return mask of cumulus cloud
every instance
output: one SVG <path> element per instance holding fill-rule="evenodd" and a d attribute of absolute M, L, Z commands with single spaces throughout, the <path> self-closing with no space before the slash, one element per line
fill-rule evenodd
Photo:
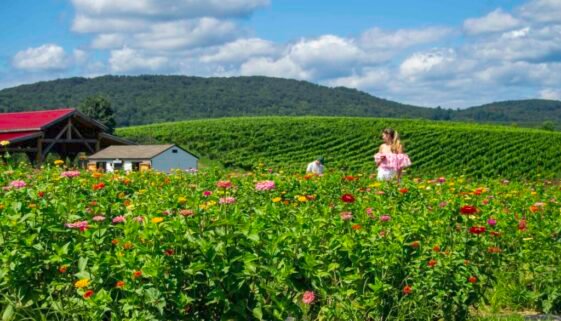
<path fill-rule="evenodd" d="M 112 33 L 110 34 L 100 34 L 96 36 L 91 44 L 92 48 L 99 49 L 110 49 L 119 48 L 123 46 L 125 42 L 125 38 L 124 35 L 116 33 Z"/>
<path fill-rule="evenodd" d="M 456 57 L 455 51 L 452 49 L 442 49 L 438 50 L 434 50 L 429 52 L 418 52 L 410 56 L 402 62 L 399 68 L 401 75 L 410 80 L 414 80 L 426 74 L 446 70 L 446 66 L 451 64 L 455 61 Z"/>
<path fill-rule="evenodd" d="M 400 29 L 392 31 L 385 30 L 376 27 L 363 32 L 359 39 L 360 45 L 363 47 L 373 49 L 390 50 L 401 49 L 423 44 L 435 42 L 452 34 L 453 32 L 452 28 L 440 27 L 432 27 L 416 29 Z"/>
<path fill-rule="evenodd" d="M 468 34 L 474 35 L 487 33 L 500 32 L 513 29 L 517 27 L 521 24 L 521 21 L 518 19 L 500 9 L 496 9 L 485 16 L 478 18 L 474 18 L 468 19 L 464 21 L 464 31 Z"/>
<path fill-rule="evenodd" d="M 271 56 L 277 54 L 278 50 L 277 46 L 273 42 L 257 38 L 242 38 L 226 44 L 202 56 L 200 61 L 207 63 L 237 63 L 245 61 L 252 57 L 261 56 Z"/>
<path fill-rule="evenodd" d="M 561 89 L 557 89 L 547 88 L 540 91 L 540 98 L 544 99 L 555 100 L 561 100 Z"/>
<path fill-rule="evenodd" d="M 261 57 L 259 58 L 253 58 L 242 64 L 240 68 L 240 74 L 249 76 L 254 75 L 289 78 L 304 80 L 310 80 L 311 76 L 309 73 L 302 69 L 302 67 L 295 63 L 288 57 L 283 57 L 277 60 Z"/>
<path fill-rule="evenodd" d="M 519 8 L 518 11 L 522 17 L 535 21 L 544 23 L 561 22 L 561 1 L 557 0 L 531 0 L 524 5 Z"/>
<path fill-rule="evenodd" d="M 168 62 L 168 58 L 164 57 L 154 57 L 148 56 L 141 52 L 130 48 L 125 48 L 117 50 L 112 50 L 110 55 L 109 62 L 111 70 L 116 73 L 131 72 L 158 71 L 165 67 Z"/>
<path fill-rule="evenodd" d="M 63 48 L 55 44 L 46 44 L 39 47 L 31 48 L 18 52 L 13 59 L 13 65 L 15 68 L 32 71 L 45 70 L 58 70 L 66 68 L 68 64 L 67 56 Z"/>

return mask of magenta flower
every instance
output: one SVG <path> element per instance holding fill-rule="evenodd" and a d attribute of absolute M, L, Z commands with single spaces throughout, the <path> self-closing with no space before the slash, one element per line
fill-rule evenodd
<path fill-rule="evenodd" d="M 391 219 L 392 218 L 388 215 L 382 215 L 381 217 L 380 215 L 380 220 L 384 222 L 390 221 Z"/>
<path fill-rule="evenodd" d="M 88 221 L 80 221 L 73 223 L 69 223 L 65 224 L 66 227 L 72 229 L 78 229 L 83 232 L 84 231 L 88 229 L 89 227 Z"/>
<path fill-rule="evenodd" d="M 491 218 L 487 220 L 488 225 L 493 226 L 494 226 L 498 223 L 497 222 L 495 219 Z"/>
<path fill-rule="evenodd" d="M 445 177 L 439 177 L 437 180 L 438 183 L 444 183 L 446 181 Z"/>
<path fill-rule="evenodd" d="M 19 189 L 24 188 L 27 184 L 22 180 L 14 180 L 8 185 L 12 188 Z"/>
<path fill-rule="evenodd" d="M 302 301 L 304 304 L 308 304 L 308 305 L 312 303 L 315 299 L 315 295 L 313 291 L 305 291 L 303 295 Z"/>
<path fill-rule="evenodd" d="M 113 224 L 124 223 L 125 221 L 125 217 L 121 215 L 119 216 L 117 216 L 113 218 L 112 222 Z"/>
<path fill-rule="evenodd" d="M 98 216 L 95 216 L 91 219 L 94 221 L 99 222 L 105 220 L 105 217 L 100 215 L 96 215 Z"/>
<path fill-rule="evenodd" d="M 232 204 L 236 202 L 236 199 L 233 197 L 223 197 L 225 198 L 220 198 L 219 203 L 222 204 Z"/>
<path fill-rule="evenodd" d="M 81 172 L 73 170 L 75 171 L 66 171 L 61 173 L 61 177 L 65 177 L 70 178 L 76 177 L 80 175 L 80 173 Z"/>
<path fill-rule="evenodd" d="M 351 212 L 341 212 L 340 215 L 341 219 L 345 221 L 351 220 L 353 217 L 353 216 Z"/>
<path fill-rule="evenodd" d="M 213 194 L 212 193 L 211 191 L 204 191 L 203 194 L 203 196 L 207 197 Z"/>
<path fill-rule="evenodd" d="M 271 190 L 275 188 L 275 182 L 273 181 L 268 180 L 266 181 L 262 181 L 257 183 L 255 187 L 256 190 L 259 191 L 264 191 Z"/>

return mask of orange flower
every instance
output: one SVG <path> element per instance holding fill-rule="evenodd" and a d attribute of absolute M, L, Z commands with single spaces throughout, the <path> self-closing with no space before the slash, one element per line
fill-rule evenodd
<path fill-rule="evenodd" d="M 474 284 L 478 281 L 477 277 L 473 276 L 471 276 L 468 278 L 468 282 Z"/>
<path fill-rule="evenodd" d="M 538 206 L 532 205 L 533 206 L 529 206 L 531 207 L 529 208 L 532 213 L 534 213 L 538 212 L 540 208 Z"/>
<path fill-rule="evenodd" d="M 133 277 L 136 278 L 138 278 L 142 276 L 142 272 L 140 271 L 134 271 L 133 273 Z"/>
<path fill-rule="evenodd" d="M 435 245 L 433 248 L 433 251 L 438 252 L 440 252 L 441 249 L 439 245 Z"/>
<path fill-rule="evenodd" d="M 115 287 L 119 288 L 123 288 L 125 286 L 125 282 L 121 280 L 119 281 L 117 281 Z"/>
<path fill-rule="evenodd" d="M 501 252 L 501 249 L 498 247 L 493 246 L 488 248 L 488 253 L 495 254 L 497 254 Z"/>
<path fill-rule="evenodd" d="M 68 266 L 67 265 L 63 265 L 59 267 L 58 271 L 61 273 L 66 273 L 68 268 Z"/>
<path fill-rule="evenodd" d="M 435 259 L 431 259 L 427 264 L 430 268 L 434 268 L 432 267 L 436 266 L 437 262 Z"/>
<path fill-rule="evenodd" d="M 124 243 L 123 247 L 125 250 L 129 250 L 133 248 L 135 246 L 131 243 L 133 242 L 128 241 Z"/>
<path fill-rule="evenodd" d="M 410 243 L 410 246 L 413 248 L 418 249 L 420 246 L 420 241 L 414 241 Z"/>
<path fill-rule="evenodd" d="M 115 245 L 119 244 L 120 241 L 117 239 L 113 239 L 111 243 L 113 244 L 111 245 Z"/>
<path fill-rule="evenodd" d="M 352 229 L 355 230 L 359 230 L 363 227 L 359 224 L 354 224 L 353 226 L 352 224 Z"/>
<path fill-rule="evenodd" d="M 408 295 L 412 293 L 412 289 L 413 290 L 411 286 L 407 285 L 403 288 L 403 293 L 406 295 Z"/>

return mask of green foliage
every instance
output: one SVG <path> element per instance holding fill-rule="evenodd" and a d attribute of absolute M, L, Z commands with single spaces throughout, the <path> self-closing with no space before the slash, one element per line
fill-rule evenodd
<path fill-rule="evenodd" d="M 549 131 L 554 131 L 555 129 L 555 123 L 551 121 L 544 121 L 542 124 L 541 129 Z"/>
<path fill-rule="evenodd" d="M 112 109 L 110 100 L 105 97 L 100 95 L 90 96 L 85 99 L 79 103 L 77 108 L 86 115 L 93 119 L 98 121 L 109 128 L 108 132 L 112 133 L 116 125 L 114 113 L 113 109 Z"/>
<path fill-rule="evenodd" d="M 327 161 L 326 168 L 375 172 L 373 156 L 381 143 L 380 134 L 384 127 L 394 127 L 400 134 L 413 164 L 409 171 L 410 175 L 440 175 L 444 173 L 465 174 L 474 177 L 531 178 L 539 177 L 559 177 L 561 170 L 561 133 L 527 129 L 520 129 L 504 126 L 490 126 L 458 123 L 387 119 L 327 117 L 271 117 L 267 118 L 240 118 L 188 121 L 118 129 L 118 134 L 140 142 L 177 143 L 196 154 L 222 162 L 225 166 L 250 169 L 257 163 L 264 163 L 269 167 L 291 169 L 304 171 L 307 163 L 313 161 L 317 155 L 323 155 Z"/>

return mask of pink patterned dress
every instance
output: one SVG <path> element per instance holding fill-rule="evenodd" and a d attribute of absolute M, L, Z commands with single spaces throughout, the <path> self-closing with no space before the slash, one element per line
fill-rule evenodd
<path fill-rule="evenodd" d="M 397 172 L 411 165 L 411 162 L 407 154 L 403 153 L 377 153 L 373 156 L 375 160 L 378 165 L 378 174 L 377 176 L 378 180 L 390 180 L 396 176 Z"/>

